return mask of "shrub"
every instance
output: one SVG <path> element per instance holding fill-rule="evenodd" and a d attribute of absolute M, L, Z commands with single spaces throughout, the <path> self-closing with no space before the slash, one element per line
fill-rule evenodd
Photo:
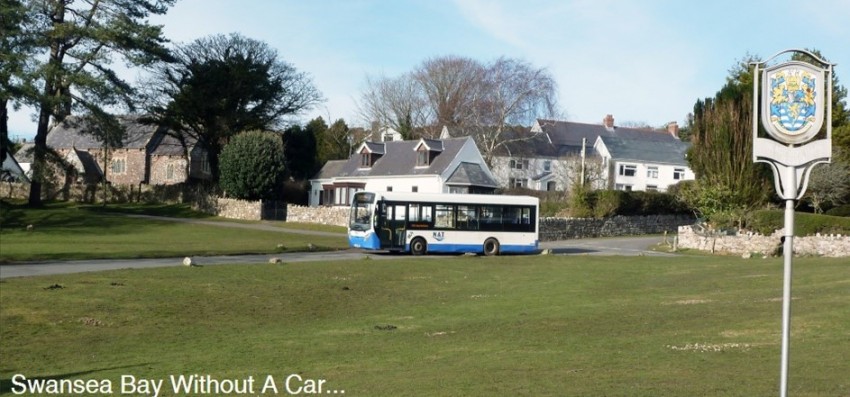
<path fill-rule="evenodd" d="M 846 204 L 841 206 L 835 207 L 829 210 L 824 214 L 828 215 L 842 217 L 850 217 L 850 204 Z"/>
<path fill-rule="evenodd" d="M 578 218 L 588 218 L 593 216 L 593 208 L 595 204 L 595 192 L 591 191 L 585 187 L 576 185 L 571 192 L 570 199 L 570 216 Z"/>
<path fill-rule="evenodd" d="M 794 235 L 799 236 L 813 235 L 817 233 L 826 234 L 850 234 L 850 219 L 836 216 L 805 213 L 795 213 Z M 752 230 L 765 235 L 770 235 L 776 230 L 784 228 L 784 210 L 760 210 L 754 212 L 750 227 Z"/>
<path fill-rule="evenodd" d="M 279 135 L 270 132 L 250 131 L 234 136 L 223 149 L 220 156 L 220 183 L 223 190 L 232 197 L 245 200 L 276 199 L 280 197 L 280 188 L 283 181 L 284 169 L 283 144 Z"/>
<path fill-rule="evenodd" d="M 595 204 L 593 208 L 593 215 L 597 218 L 602 218 L 612 216 L 619 213 L 622 205 L 626 196 L 625 192 L 614 190 L 604 190 L 596 192 L 596 197 Z"/>

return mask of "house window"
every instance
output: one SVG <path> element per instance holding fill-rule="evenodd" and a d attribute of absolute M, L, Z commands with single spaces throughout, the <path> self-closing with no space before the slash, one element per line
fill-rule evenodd
<path fill-rule="evenodd" d="M 647 185 L 646 190 L 647 191 L 651 191 L 653 192 L 658 191 L 658 186 L 656 185 Z"/>
<path fill-rule="evenodd" d="M 546 190 L 549 191 L 555 191 L 556 189 L 556 182 L 554 181 L 549 181 L 548 183 L 547 181 Z"/>
<path fill-rule="evenodd" d="M 525 178 L 509 178 L 509 187 L 523 188 L 527 186 L 527 179 Z"/>
<path fill-rule="evenodd" d="M 417 167 L 424 166 L 428 166 L 430 161 L 429 151 L 422 149 L 418 150 L 417 164 L 416 165 Z"/>
<path fill-rule="evenodd" d="M 519 160 L 515 159 L 511 159 L 509 163 L 509 168 L 519 170 L 528 169 L 529 163 L 530 162 L 526 159 L 521 159 Z"/>
<path fill-rule="evenodd" d="M 657 179 L 658 177 L 658 167 L 654 166 L 651 166 L 647 168 L 647 177 L 653 179 Z"/>
<path fill-rule="evenodd" d="M 166 166 L 166 178 L 167 180 L 171 180 L 174 179 L 174 164 L 171 164 L 171 163 Z"/>
<path fill-rule="evenodd" d="M 383 141 L 393 141 L 394 139 L 393 134 L 385 134 L 383 138 Z"/>
<path fill-rule="evenodd" d="M 550 160 L 546 160 L 545 162 L 544 160 L 544 167 L 543 167 L 545 172 L 547 172 L 551 171 L 551 162 Z"/>
<path fill-rule="evenodd" d="M 361 159 L 360 166 L 363 168 L 367 168 L 371 167 L 371 162 L 370 155 L 369 153 L 365 151 L 361 153 Z"/>
<path fill-rule="evenodd" d="M 683 168 L 674 168 L 673 178 L 676 180 L 681 180 L 685 178 L 685 169 Z"/>
<path fill-rule="evenodd" d="M 620 164 L 619 169 L 619 174 L 620 176 L 624 176 L 631 177 L 636 175 L 636 169 L 637 169 L 636 165 L 626 164 Z"/>
<path fill-rule="evenodd" d="M 387 192 L 391 192 L 393 191 L 393 187 L 391 186 L 387 186 L 386 189 Z"/>
<path fill-rule="evenodd" d="M 125 174 L 126 172 L 126 159 L 122 158 L 118 159 L 113 159 L 111 165 L 111 170 L 113 174 Z"/>
<path fill-rule="evenodd" d="M 417 191 L 418 193 L 418 186 L 413 186 L 412 188 L 412 192 L 416 193 Z"/>
<path fill-rule="evenodd" d="M 615 184 L 615 188 L 616 190 L 627 191 L 632 191 L 632 185 L 624 184 Z"/>

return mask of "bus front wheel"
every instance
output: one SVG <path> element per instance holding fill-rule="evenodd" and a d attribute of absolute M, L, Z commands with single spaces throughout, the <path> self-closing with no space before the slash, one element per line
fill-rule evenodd
<path fill-rule="evenodd" d="M 424 255 L 427 250 L 427 244 L 425 240 L 421 237 L 417 237 L 412 240 L 410 244 L 410 248 L 411 254 L 416 255 Z"/>
<path fill-rule="evenodd" d="M 484 255 L 489 256 L 498 255 L 500 251 L 500 245 L 498 241 L 494 238 L 488 238 L 484 243 L 483 247 L 483 251 Z"/>

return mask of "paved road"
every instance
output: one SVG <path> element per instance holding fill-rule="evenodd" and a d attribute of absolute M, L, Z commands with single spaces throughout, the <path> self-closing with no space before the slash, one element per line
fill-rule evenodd
<path fill-rule="evenodd" d="M 176 258 L 89 260 L 38 262 L 0 265 L 0 279 L 19 277 L 87 272 L 131 268 L 146 268 L 176 266 L 183 266 L 183 258 Z M 630 255 L 669 256 L 674 255 L 647 250 L 647 248 L 662 241 L 658 235 L 648 237 L 623 237 L 558 241 L 541 243 L 541 249 L 549 249 L 553 255 Z M 307 252 L 276 254 L 208 256 L 192 256 L 193 262 L 201 266 L 242 263 L 246 264 L 267 263 L 273 258 L 279 258 L 284 262 L 326 261 L 345 260 L 359 260 L 367 256 L 377 260 L 397 259 L 400 255 L 380 253 L 368 253 L 358 250 L 346 250 L 330 252 Z M 439 259 L 445 255 L 425 256 L 421 259 Z"/>
<path fill-rule="evenodd" d="M 142 268 L 182 266 L 184 258 L 123 259 L 36 262 L 16 264 L 0 265 L 0 279 L 19 277 L 87 272 L 131 268 Z M 648 250 L 649 247 L 663 241 L 661 236 L 643 236 L 639 237 L 627 237 L 569 240 L 540 243 L 540 248 L 556 255 L 588 254 L 593 255 L 643 255 L 666 256 L 673 255 Z M 200 266 L 242 263 L 267 263 L 273 258 L 279 258 L 284 262 L 358 260 L 368 256 L 375 259 L 396 259 L 399 255 L 367 253 L 360 250 L 345 250 L 332 252 L 307 252 L 276 254 L 248 255 L 200 256 L 192 257 L 194 263 Z M 286 229 L 268 224 L 251 224 L 205 220 L 134 215 L 127 216 L 169 221 L 281 232 L 344 237 L 344 234 L 327 232 Z M 426 256 L 422 259 L 440 258 L 446 256 Z"/>

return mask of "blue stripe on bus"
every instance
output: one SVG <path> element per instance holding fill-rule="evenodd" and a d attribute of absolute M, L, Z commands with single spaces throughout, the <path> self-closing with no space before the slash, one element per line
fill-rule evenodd
<path fill-rule="evenodd" d="M 376 234 L 371 232 L 362 237 L 349 235 L 349 246 L 352 248 L 359 248 L 366 249 L 377 250 L 381 249 L 380 242 Z"/>
<path fill-rule="evenodd" d="M 483 244 L 436 244 L 432 243 L 427 245 L 427 253 L 465 253 L 470 252 L 479 253 L 483 253 Z M 537 244 L 532 245 L 500 245 L 500 253 L 527 253 L 536 252 L 538 249 Z M 405 246 L 406 251 L 410 251 L 410 247 L 409 244 Z"/>

